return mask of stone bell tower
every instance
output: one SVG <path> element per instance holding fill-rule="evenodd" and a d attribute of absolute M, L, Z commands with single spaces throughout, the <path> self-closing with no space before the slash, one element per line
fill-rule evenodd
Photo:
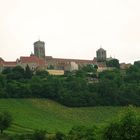
<path fill-rule="evenodd" d="M 36 41 L 34 44 L 34 55 L 38 57 L 39 58 L 44 58 L 45 60 L 45 42 L 38 40 L 40 41 Z"/>
<path fill-rule="evenodd" d="M 102 48 L 101 48 L 99 49 L 98 49 L 96 53 L 97 57 L 97 61 L 106 61 L 106 56 L 107 58 L 106 52 L 107 51 Z"/>

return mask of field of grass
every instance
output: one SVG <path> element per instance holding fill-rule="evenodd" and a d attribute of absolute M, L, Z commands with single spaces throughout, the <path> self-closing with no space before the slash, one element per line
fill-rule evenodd
<path fill-rule="evenodd" d="M 74 108 L 66 107 L 55 102 L 50 100 L 44 99 L 0 99 L 0 111 L 8 111 L 12 113 L 13 119 L 13 123 L 12 127 L 8 129 L 8 133 L 23 133 L 32 131 L 36 129 L 43 129 L 47 130 L 47 132 L 53 133 L 57 131 L 61 131 L 67 133 L 74 125 L 78 125 L 93 126 L 94 124 L 103 125 L 114 119 L 117 114 L 124 108 L 120 107 L 94 107 Z"/>

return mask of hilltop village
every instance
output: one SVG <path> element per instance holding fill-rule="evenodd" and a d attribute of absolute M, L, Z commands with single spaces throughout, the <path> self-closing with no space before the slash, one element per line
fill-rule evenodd
<path fill-rule="evenodd" d="M 0 59 L 0 71 L 2 71 L 6 68 L 12 68 L 18 66 L 20 66 L 25 69 L 27 65 L 31 68 L 30 69 L 34 71 L 39 70 L 47 70 L 50 74 L 59 75 L 63 75 L 65 71 L 71 71 L 78 70 L 79 68 L 89 64 L 95 66 L 95 64 L 98 68 L 99 73 L 100 72 L 105 70 L 109 70 L 113 69 L 112 67 L 108 67 L 106 64 L 106 61 L 109 61 L 115 59 L 111 57 L 109 58 L 107 58 L 107 51 L 102 48 L 98 49 L 96 52 L 96 57 L 91 60 L 73 59 L 58 58 L 54 58 L 51 56 L 46 56 L 45 53 L 45 42 L 39 40 L 34 43 L 34 53 L 33 53 L 29 56 L 22 56 L 18 59 L 15 61 L 6 61 L 1 58 Z M 119 65 L 121 69 L 125 69 L 131 66 L 131 64 L 127 64 L 123 63 Z"/>
<path fill-rule="evenodd" d="M 19 140 L 23 139 L 36 140 L 82 140 L 80 139 L 89 140 L 99 140 L 97 139 L 108 140 L 105 134 L 109 135 L 109 139 L 111 140 L 118 139 L 120 133 L 120 139 L 126 134 L 127 129 L 125 129 L 121 126 L 128 126 L 129 122 L 134 122 L 130 128 L 137 128 L 131 133 L 134 135 L 139 136 L 140 122 L 128 119 L 128 116 L 133 119 L 137 118 L 127 113 L 125 118 L 116 123 L 108 123 L 108 120 L 117 120 L 111 116 L 116 116 L 116 112 L 123 111 L 125 107 L 118 107 L 121 106 L 128 106 L 128 105 L 140 106 L 140 61 L 135 61 L 134 65 L 126 64 L 120 64 L 118 59 L 114 58 L 107 58 L 107 52 L 102 48 L 98 49 L 96 53 L 96 57 L 92 60 L 65 59 L 59 58 L 55 58 L 45 55 L 45 43 L 41 41 L 34 42 L 34 53 L 29 56 L 22 56 L 14 62 L 8 62 L 1 59 L 0 67 L 2 72 L 0 74 L 0 94 L 1 102 L 0 100 L 1 111 L 5 110 L 12 114 L 11 116 L 5 112 L 0 113 L 0 126 L 1 136 L 6 136 L 6 140 Z M 116 136 L 117 131 L 117 138 L 114 137 L 110 139 L 113 132 Z M 139 140 L 140 137 L 134 137 L 135 140 Z M 10 119 L 11 124 L 7 125 Z M 122 130 L 126 130 L 124 133 L 121 133 Z M 130 106 L 128 112 L 133 107 Z M 125 124 L 121 122 L 122 120 L 126 123 Z M 6 127 L 2 127 L 4 123 Z M 128 138 L 124 138 L 122 139 L 128 140 Z M 100 125 L 95 126 L 96 123 Z M 106 124 L 102 123 L 106 121 Z M 61 129 L 62 133 L 59 132 Z M 8 127 L 9 129 L 5 131 Z"/>

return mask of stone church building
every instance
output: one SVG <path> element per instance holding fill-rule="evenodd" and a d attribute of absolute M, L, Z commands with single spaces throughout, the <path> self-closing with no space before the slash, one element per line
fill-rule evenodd
<path fill-rule="evenodd" d="M 40 41 L 35 42 L 34 45 L 34 55 L 45 60 L 47 67 L 48 68 L 52 68 L 60 70 L 70 70 L 71 64 L 75 65 L 76 66 L 81 67 L 88 64 L 98 65 L 101 66 L 106 67 L 105 63 L 102 62 L 106 60 L 106 52 L 105 50 L 101 48 L 98 50 L 97 51 L 97 58 L 92 59 L 94 60 L 89 60 L 73 59 L 58 58 L 54 58 L 51 56 L 46 56 L 45 53 L 45 44 L 44 42 L 39 40 Z"/>
<path fill-rule="evenodd" d="M 67 71 L 78 70 L 78 68 L 84 66 L 88 64 L 96 65 L 101 68 L 105 68 L 106 66 L 105 62 L 104 62 L 106 59 L 106 51 L 102 48 L 98 49 L 96 53 L 97 55 L 97 57 L 92 60 L 88 60 L 74 59 L 56 58 L 54 58 L 51 56 L 46 56 L 45 53 L 45 42 L 39 40 L 34 43 L 34 54 L 32 54 L 29 56 L 22 56 L 18 59 L 15 61 L 4 61 L 1 57 L 0 60 L 0 71 L 1 71 L 5 68 L 11 68 L 19 65 L 20 66 L 24 68 L 28 65 L 33 70 L 41 69 L 45 70 L 47 69 L 62 70 Z"/>

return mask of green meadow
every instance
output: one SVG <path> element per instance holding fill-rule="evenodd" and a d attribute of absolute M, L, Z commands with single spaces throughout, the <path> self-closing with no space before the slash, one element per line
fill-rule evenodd
<path fill-rule="evenodd" d="M 0 99 L 0 111 L 7 111 L 11 113 L 13 117 L 13 125 L 6 131 L 9 133 L 16 133 L 20 134 L 21 133 L 32 132 L 32 131 L 37 129 L 41 129 L 45 130 L 50 133 L 53 133 L 57 131 L 61 131 L 65 133 L 67 133 L 73 126 L 78 125 L 83 125 L 91 127 L 95 125 L 101 126 L 106 124 L 110 121 L 115 118 L 120 111 L 124 109 L 123 107 L 90 107 L 72 108 L 61 105 L 53 101 L 46 99 Z M 139 107 L 137 110 L 140 111 Z"/>

